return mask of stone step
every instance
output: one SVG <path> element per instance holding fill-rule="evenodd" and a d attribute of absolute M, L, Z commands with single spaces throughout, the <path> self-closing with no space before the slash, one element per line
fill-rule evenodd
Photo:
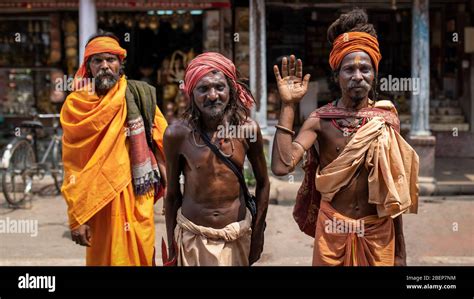
<path fill-rule="evenodd" d="M 430 115 L 429 120 L 430 118 L 430 122 L 435 123 L 464 123 L 465 121 L 465 117 L 462 115 Z"/>
<path fill-rule="evenodd" d="M 459 107 L 460 105 L 459 101 L 457 100 L 450 100 L 446 99 L 442 100 L 436 100 L 430 99 L 429 104 L 430 104 L 430 108 L 453 107 Z"/>
<path fill-rule="evenodd" d="M 282 205 L 294 205 L 297 193 L 302 181 L 298 180 L 293 177 L 287 180 L 283 179 L 278 179 L 272 176 L 270 179 L 270 196 L 269 196 L 271 203 Z"/>
<path fill-rule="evenodd" d="M 438 131 L 452 131 L 456 128 L 458 132 L 464 132 L 469 131 L 469 124 L 467 123 L 430 123 L 430 126 L 431 130 Z"/>
<path fill-rule="evenodd" d="M 462 115 L 430 115 L 429 117 L 430 123 L 464 123 L 466 118 Z M 410 122 L 411 117 L 410 115 L 402 114 L 404 115 L 399 115 L 400 122 L 404 123 L 405 122 Z"/>
<path fill-rule="evenodd" d="M 465 132 L 469 131 L 469 124 L 467 123 L 430 123 L 430 129 L 433 131 L 452 131 L 457 128 L 457 132 Z M 408 122 L 405 122 L 401 123 L 401 129 L 404 130 L 409 130 L 410 128 L 410 123 Z"/>
<path fill-rule="evenodd" d="M 436 115 L 462 115 L 462 110 L 458 107 L 440 107 L 432 109 L 431 110 L 430 112 Z"/>

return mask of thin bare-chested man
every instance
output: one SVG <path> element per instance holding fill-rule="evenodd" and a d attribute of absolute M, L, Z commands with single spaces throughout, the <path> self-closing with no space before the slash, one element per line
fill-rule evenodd
<path fill-rule="evenodd" d="M 190 107 L 186 118 L 169 126 L 165 132 L 164 143 L 169 184 L 165 201 L 165 214 L 168 238 L 169 260 L 177 259 L 177 265 L 199 266 L 224 265 L 243 266 L 250 265 L 259 259 L 263 248 L 265 219 L 268 206 L 269 182 L 263 148 L 263 141 L 258 124 L 249 118 L 250 108 L 254 101 L 247 88 L 237 81 L 235 67 L 231 61 L 218 53 L 209 52 L 198 56 L 188 65 L 185 77 L 185 90 L 190 98 Z M 241 187 L 235 173 L 215 155 L 201 138 L 200 131 L 208 136 L 223 155 L 229 158 L 242 170 L 246 156 L 252 166 L 256 180 L 256 214 L 253 218 L 246 206 Z M 184 173 L 184 193 L 180 191 L 179 176 Z M 222 130 L 234 125 L 234 130 Z M 230 135 L 224 133 L 231 131 L 239 133 Z M 172 246 L 175 241 L 177 246 Z"/>
<path fill-rule="evenodd" d="M 328 39 L 333 45 L 329 61 L 341 90 L 342 97 L 325 106 L 314 111 L 304 123 L 294 141 L 292 129 L 296 105 L 306 93 L 310 75 L 303 76 L 302 61 L 291 55 L 289 61 L 284 57 L 280 73 L 278 67 L 273 66 L 282 102 L 282 106 L 272 154 L 272 171 L 277 175 L 284 175 L 292 171 L 307 151 L 316 151 L 313 146 L 319 147 L 313 176 L 315 187 L 321 196 L 315 219 L 313 265 L 406 265 L 406 254 L 401 213 L 408 211 L 416 211 L 418 194 L 417 189 L 418 157 L 411 147 L 398 135 L 399 123 L 394 105 L 387 101 L 374 102 L 374 84 L 381 56 L 379 51 L 376 33 L 372 25 L 367 23 L 367 14 L 361 10 L 353 10 L 337 19 L 328 30 Z"/>

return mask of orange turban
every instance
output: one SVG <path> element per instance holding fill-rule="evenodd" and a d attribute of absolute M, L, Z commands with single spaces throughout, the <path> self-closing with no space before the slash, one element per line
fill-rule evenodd
<path fill-rule="evenodd" d="M 92 55 L 100 53 L 109 53 L 117 55 L 121 62 L 126 56 L 126 50 L 121 47 L 118 42 L 114 38 L 103 36 L 92 39 L 86 46 L 85 51 L 83 62 L 78 70 L 75 75 L 74 81 L 77 82 L 81 80 L 86 77 L 87 70 L 86 69 L 87 62 Z"/>
<path fill-rule="evenodd" d="M 329 61 L 330 67 L 334 70 L 338 69 L 342 61 L 347 54 L 359 51 L 363 51 L 367 53 L 370 57 L 374 65 L 376 72 L 378 72 L 378 66 L 380 61 L 382 57 L 379 49 L 379 45 L 376 37 L 364 32 L 347 32 L 340 35 L 334 40 L 332 50 L 330 54 Z"/>
<path fill-rule="evenodd" d="M 250 108 L 254 104 L 254 100 L 252 96 L 237 80 L 236 68 L 232 61 L 221 54 L 216 52 L 206 52 L 195 57 L 189 64 L 185 73 L 185 85 L 184 90 L 190 98 L 193 91 L 200 79 L 209 73 L 214 70 L 221 71 L 226 77 L 230 79 L 231 83 L 237 92 L 237 97 L 246 107 Z"/>

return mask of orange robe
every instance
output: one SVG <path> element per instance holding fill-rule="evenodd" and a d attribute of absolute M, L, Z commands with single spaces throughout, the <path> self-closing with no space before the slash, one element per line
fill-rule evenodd
<path fill-rule="evenodd" d="M 313 266 L 393 266 L 395 251 L 394 226 L 392 218 L 388 216 L 380 218 L 376 215 L 370 215 L 356 220 L 345 216 L 339 213 L 326 201 L 321 201 L 317 222 L 314 248 L 313 255 Z M 351 228 L 345 231 L 341 224 Z M 363 226 L 363 229 L 354 229 L 354 228 Z"/>
<path fill-rule="evenodd" d="M 154 265 L 154 189 L 150 190 L 146 195 L 136 197 L 133 191 L 131 169 L 126 128 L 127 109 L 125 100 L 126 80 L 123 76 L 118 83 L 104 96 L 100 98 L 95 94 L 88 94 L 87 88 L 70 94 L 64 104 L 61 113 L 61 122 L 63 129 L 63 158 L 65 177 L 62 192 L 68 205 L 68 213 L 71 230 L 82 224 L 87 223 L 91 226 L 91 247 L 87 248 L 86 265 Z M 154 117 L 153 138 L 164 161 L 163 136 L 167 123 L 158 108 Z"/>
<path fill-rule="evenodd" d="M 394 265 L 394 227 L 392 219 L 406 212 L 416 213 L 418 206 L 418 179 L 419 157 L 410 145 L 392 128 L 386 124 L 384 119 L 380 117 L 374 117 L 369 122 L 359 129 L 338 157 L 321 170 L 318 166 L 316 173 L 315 182 L 316 188 L 321 194 L 321 204 L 317 220 L 313 259 L 313 265 L 364 265 L 368 266 L 385 265 Z M 369 171 L 368 178 L 368 202 L 377 206 L 377 215 L 372 215 L 356 220 L 343 216 L 335 210 L 330 203 L 339 190 L 351 183 L 360 167 L 364 167 Z M 331 223 L 345 223 L 348 228 L 353 227 L 352 223 L 358 223 L 364 225 L 363 234 L 359 235 L 350 230 L 331 230 Z"/>

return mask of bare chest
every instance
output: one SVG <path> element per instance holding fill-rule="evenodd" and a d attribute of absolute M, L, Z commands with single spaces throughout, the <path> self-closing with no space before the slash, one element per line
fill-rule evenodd
<path fill-rule="evenodd" d="M 187 172 L 195 173 L 200 176 L 210 175 L 214 176 L 233 174 L 233 173 L 223 161 L 218 157 L 211 150 L 201 139 L 198 134 L 194 134 L 190 133 L 184 144 L 182 155 L 185 161 L 184 170 Z M 212 140 L 214 144 L 218 149 L 220 153 L 232 161 L 240 168 L 244 166 L 245 157 L 247 149 L 245 141 L 240 139 L 232 138 L 233 139 Z"/>
<path fill-rule="evenodd" d="M 340 122 L 336 124 L 334 120 L 321 120 L 321 130 L 318 134 L 318 141 L 321 167 L 325 167 L 326 165 L 330 163 L 337 158 L 353 137 L 357 130 L 351 130 L 343 126 L 344 123 Z M 353 119 L 348 119 L 349 122 L 355 123 L 359 120 Z"/>

